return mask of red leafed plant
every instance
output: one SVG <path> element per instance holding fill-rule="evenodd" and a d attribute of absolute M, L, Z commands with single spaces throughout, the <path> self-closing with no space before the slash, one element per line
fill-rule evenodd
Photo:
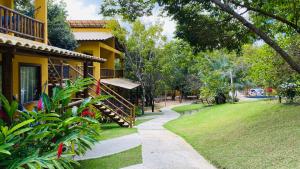
<path fill-rule="evenodd" d="M 83 110 L 83 112 L 81 114 L 82 118 L 83 117 L 89 116 L 95 118 L 95 113 L 90 111 L 89 109 L 87 109 Z"/>
<path fill-rule="evenodd" d="M 58 147 L 57 154 L 57 155 L 58 160 L 61 156 L 63 149 L 63 143 L 60 143 Z"/>
<path fill-rule="evenodd" d="M 96 90 L 96 94 L 99 95 L 101 94 L 101 87 L 100 80 L 98 80 L 97 83 Z"/>

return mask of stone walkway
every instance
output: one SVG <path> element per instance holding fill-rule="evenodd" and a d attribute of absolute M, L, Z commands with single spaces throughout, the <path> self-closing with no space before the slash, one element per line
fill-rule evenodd
<path fill-rule="evenodd" d="M 200 155 L 187 143 L 180 137 L 169 131 L 162 126 L 169 121 L 173 120 L 179 117 L 179 114 L 167 108 L 162 109 L 163 115 L 156 116 L 155 119 L 145 122 L 137 126 L 138 130 L 138 134 L 134 134 L 100 142 L 93 150 L 88 152 L 86 156 L 76 159 L 87 159 L 96 158 L 121 152 L 132 148 L 142 144 L 142 152 L 143 164 L 127 167 L 125 169 L 215 169 L 215 167 L 213 166 Z"/>
<path fill-rule="evenodd" d="M 200 155 L 187 143 L 180 137 L 165 129 L 163 125 L 168 122 L 179 117 L 179 114 L 167 108 L 164 109 L 162 109 L 163 115 L 160 116 L 150 121 L 143 123 L 137 127 L 141 139 L 142 145 L 142 149 L 143 163 L 144 164 L 125 168 L 128 169 L 134 169 L 138 168 L 145 169 L 216 169 Z"/>

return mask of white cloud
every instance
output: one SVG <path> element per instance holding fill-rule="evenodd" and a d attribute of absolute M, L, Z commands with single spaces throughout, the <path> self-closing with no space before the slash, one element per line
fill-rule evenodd
<path fill-rule="evenodd" d="M 99 0 L 99 4 L 95 3 L 92 3 L 87 0 L 65 0 L 63 1 L 67 4 L 68 18 L 68 19 L 72 20 L 92 20 L 101 19 L 104 18 L 100 15 L 99 14 L 100 2 Z"/>
<path fill-rule="evenodd" d="M 168 40 L 170 40 L 174 38 L 174 33 L 176 29 L 176 22 L 170 17 L 164 16 L 160 16 L 158 12 L 154 12 L 152 16 L 145 16 L 141 18 L 141 21 L 145 24 L 151 25 L 156 23 L 160 23 L 163 24 L 163 30 L 162 34 L 166 36 L 167 36 Z"/>
<path fill-rule="evenodd" d="M 68 18 L 70 20 L 81 20 L 79 19 L 92 20 L 103 19 L 104 17 L 100 15 L 99 16 L 99 11 L 101 3 L 101 0 L 62 0 L 67 4 Z M 167 36 L 168 40 L 170 40 L 174 37 L 174 33 L 176 29 L 176 22 L 169 17 L 160 15 L 160 8 L 156 7 L 153 12 L 153 16 L 145 16 L 141 18 L 142 22 L 146 24 L 153 25 L 151 24 L 159 23 L 163 24 L 163 30 L 162 34 L 166 36 Z"/>

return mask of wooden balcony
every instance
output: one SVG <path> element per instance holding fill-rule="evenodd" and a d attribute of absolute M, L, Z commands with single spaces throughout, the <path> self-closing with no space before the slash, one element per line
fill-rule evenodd
<path fill-rule="evenodd" d="M 115 70 L 115 78 L 122 78 L 124 75 L 124 70 Z"/>
<path fill-rule="evenodd" d="M 122 78 L 124 73 L 123 74 L 124 70 L 121 70 L 107 69 L 101 69 L 101 78 Z"/>
<path fill-rule="evenodd" d="M 0 32 L 8 34 L 9 33 L 13 34 L 16 36 L 29 39 L 32 40 L 36 40 L 43 41 L 44 39 L 44 23 L 35 19 L 22 14 L 15 11 L 4 6 L 0 5 Z"/>

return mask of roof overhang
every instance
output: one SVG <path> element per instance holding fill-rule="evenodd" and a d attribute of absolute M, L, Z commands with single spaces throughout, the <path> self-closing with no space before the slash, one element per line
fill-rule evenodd
<path fill-rule="evenodd" d="M 88 55 L 68 50 L 63 49 L 38 42 L 21 38 L 1 33 L 0 34 L 0 45 L 1 49 L 5 48 L 9 48 L 9 50 L 13 49 L 18 53 L 24 53 L 33 52 L 42 56 L 56 58 L 66 60 L 70 59 L 71 60 L 84 60 L 96 62 L 104 62 L 107 60 L 106 59 Z"/>
<path fill-rule="evenodd" d="M 110 79 L 101 79 L 101 83 L 102 81 L 105 85 L 106 84 L 122 88 L 130 90 L 136 88 L 140 86 L 140 84 L 132 81 L 128 79 L 122 78 L 114 78 Z"/>
<path fill-rule="evenodd" d="M 113 33 L 107 32 L 73 32 L 74 36 L 77 41 L 100 41 L 107 40 L 114 37 L 112 34 Z"/>

